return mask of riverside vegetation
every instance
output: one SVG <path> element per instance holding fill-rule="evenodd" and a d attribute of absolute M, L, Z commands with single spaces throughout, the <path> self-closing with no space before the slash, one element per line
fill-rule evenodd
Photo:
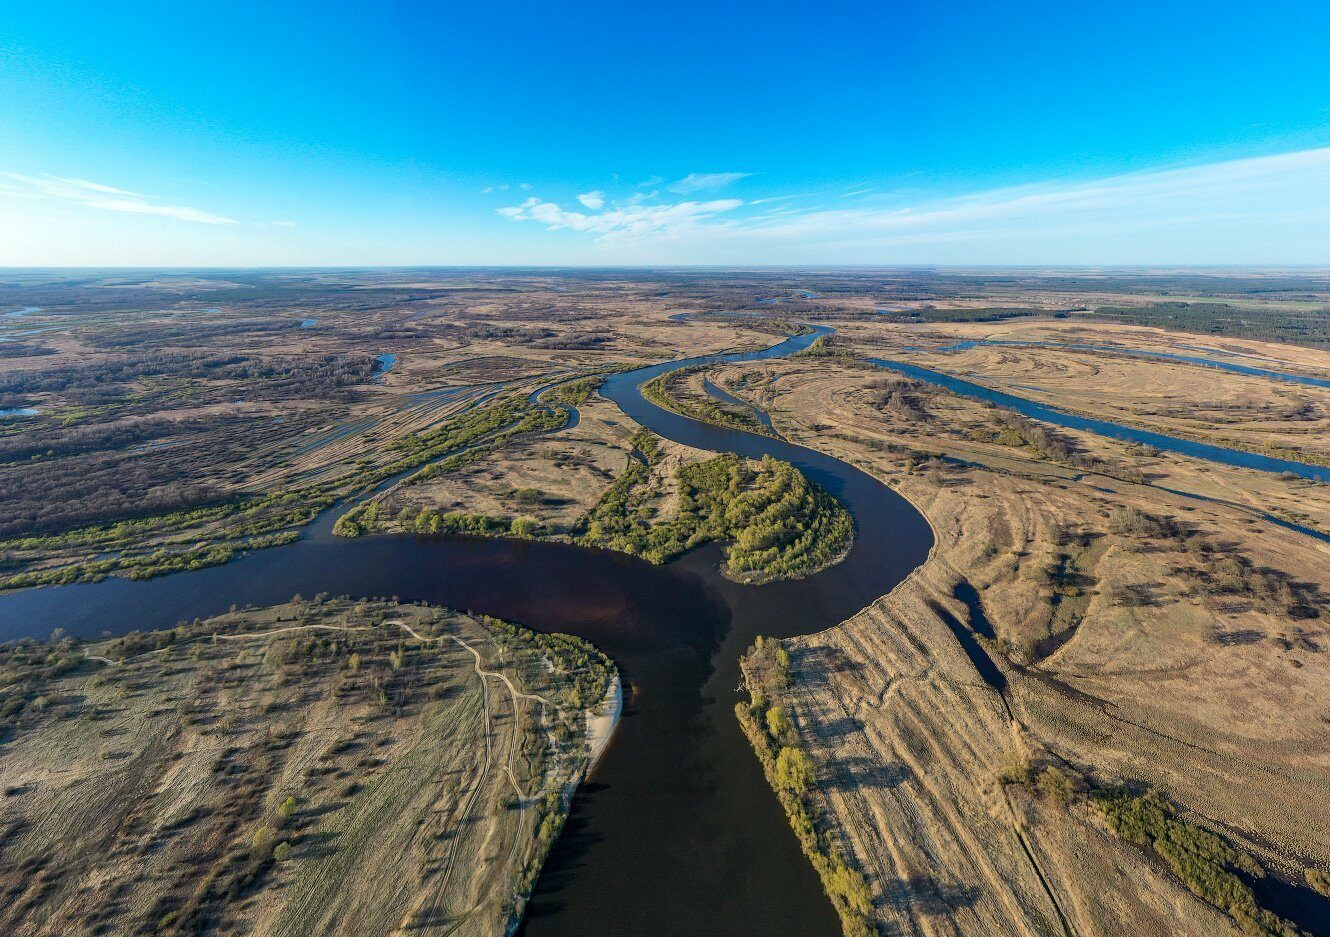
<path fill-rule="evenodd" d="M 614 665 L 583 640 L 423 606 L 320 597 L 87 644 L 65 637 L 0 647 L 0 772 L 3 776 L 0 928 L 13 934 L 121 933 L 172 935 L 235 931 L 264 935 L 387 933 L 398 925 L 426 935 L 502 933 L 513 926 L 568 809 L 572 789 L 585 767 L 586 712 L 605 697 Z"/>
<path fill-rule="evenodd" d="M 519 396 L 508 395 L 460 414 L 431 431 L 401 437 L 388 447 L 389 460 L 376 465 L 361 465 L 331 481 L 257 497 L 243 497 L 218 505 L 74 529 L 51 535 L 0 540 L 0 572 L 7 566 L 12 572 L 0 580 L 0 589 L 97 581 L 113 574 L 136 580 L 225 563 L 247 551 L 286 544 L 299 538 L 299 529 L 341 499 L 369 489 L 393 477 L 422 467 L 418 481 L 477 460 L 519 436 L 559 429 L 568 419 L 561 410 L 532 406 Z M 118 553 L 108 558 L 49 565 L 43 560 L 52 553 Z M 360 514 L 354 509 L 338 521 L 337 533 L 346 535 L 358 530 Z M 152 551 L 130 552 L 148 536 L 169 535 Z"/>
<path fill-rule="evenodd" d="M 705 394 L 685 394 L 685 384 L 690 377 L 705 372 L 708 366 L 698 365 L 662 374 L 645 383 L 641 389 L 643 397 L 663 408 L 698 421 L 729 428 L 770 436 L 773 432 L 750 412 L 715 399 Z"/>
<path fill-rule="evenodd" d="M 774 696 L 790 682 L 790 656 L 777 642 L 759 636 L 740 662 L 750 701 L 735 705 L 735 714 L 762 764 L 767 779 L 780 800 L 803 851 L 819 875 L 825 891 L 840 917 L 845 937 L 869 937 L 876 932 L 869 917 L 872 907 L 872 892 L 862 872 L 850 865 L 821 818 L 815 801 L 816 765 L 800 743 L 799 735 L 786 709 L 774 702 Z"/>
<path fill-rule="evenodd" d="M 638 555 L 659 564 L 711 540 L 727 543 L 725 574 L 740 581 L 755 582 L 802 577 L 831 564 L 847 552 L 853 540 L 853 520 L 841 504 L 790 464 L 768 457 L 755 464 L 728 453 L 680 468 L 677 473 L 679 507 L 673 518 L 655 524 L 647 501 L 650 490 L 647 460 L 635 461 L 610 487 L 589 515 L 577 540 L 584 545 L 606 547 Z"/>
<path fill-rule="evenodd" d="M 563 536 L 580 545 L 618 550 L 661 564 L 707 542 L 726 543 L 726 576 L 750 583 L 802 577 L 835 562 L 849 550 L 854 536 L 853 520 L 842 504 L 790 464 L 768 457 L 757 463 L 727 454 L 677 468 L 677 510 L 668 518 L 657 517 L 660 492 L 652 469 L 662 458 L 657 438 L 643 429 L 633 437 L 634 453 L 626 470 L 607 488 L 595 505 L 566 535 L 522 517 L 507 517 L 457 511 L 443 512 L 377 499 L 364 502 L 339 520 L 333 530 L 341 536 L 358 536 L 377 528 L 424 534 L 460 534 L 528 539 Z"/>

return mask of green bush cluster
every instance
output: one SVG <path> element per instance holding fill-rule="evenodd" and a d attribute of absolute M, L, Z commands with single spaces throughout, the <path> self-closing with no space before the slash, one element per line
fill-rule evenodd
<path fill-rule="evenodd" d="M 597 704 L 604 698 L 617 671 L 612 661 L 591 643 L 579 637 L 562 633 L 536 632 L 497 618 L 481 616 L 480 621 L 501 645 L 531 651 L 549 661 L 554 672 L 572 682 L 567 694 L 570 705 L 579 709 Z"/>
<path fill-rule="evenodd" d="M 1112 831 L 1133 844 L 1154 851 L 1194 894 L 1231 915 L 1246 933 L 1271 937 L 1300 937 L 1299 929 L 1258 905 L 1252 890 L 1239 875 L 1258 878 L 1265 874 L 1259 863 L 1247 853 L 1212 832 L 1178 817 L 1170 804 L 1157 790 L 1137 795 L 1123 787 L 1094 794 L 1093 802 Z"/>
<path fill-rule="evenodd" d="M 845 361 L 853 361 L 858 359 L 858 355 L 843 336 L 829 335 L 821 335 L 806 348 L 796 353 L 793 357 L 820 358 L 833 358 Z"/>
<path fill-rule="evenodd" d="M 111 548 L 134 543 L 145 534 L 154 534 L 187 528 L 236 513 L 246 504 L 238 501 L 226 504 L 89 526 L 43 536 L 15 538 L 0 541 L 0 551 L 24 551 L 58 549 L 79 546 L 92 546 Z"/>
<path fill-rule="evenodd" d="M 159 549 L 145 555 L 116 557 L 44 570 L 20 573 L 0 581 L 0 590 L 101 580 L 108 576 L 119 575 L 132 580 L 148 579 L 178 571 L 195 570 L 226 563 L 239 554 L 252 549 L 260 549 L 294 542 L 301 535 L 296 531 L 284 531 L 240 541 L 209 545 L 185 550 Z"/>
<path fill-rule="evenodd" d="M 562 404 L 570 406 L 578 406 L 584 403 L 592 393 L 598 389 L 605 380 L 606 375 L 600 374 L 580 378 L 557 385 L 551 388 L 540 395 L 539 401 L 544 404 Z"/>
<path fill-rule="evenodd" d="M 678 473 L 680 504 L 678 514 L 668 522 L 653 524 L 649 502 L 648 469 L 636 462 L 612 484 L 585 519 L 579 541 L 585 545 L 605 547 L 639 555 L 659 564 L 708 541 L 728 542 L 727 563 L 729 574 L 749 582 L 804 576 L 841 556 L 853 541 L 853 521 L 844 506 L 791 465 L 768 456 L 755 466 L 730 453 L 681 468 Z"/>
<path fill-rule="evenodd" d="M 304 526 L 335 501 L 337 491 L 328 485 L 315 485 L 295 490 L 245 498 L 205 508 L 167 513 L 80 528 L 53 535 L 0 541 L 0 552 L 75 550 L 111 553 L 138 545 L 146 537 L 183 532 L 149 555 L 116 556 L 16 574 L 0 581 L 0 589 L 98 581 L 114 574 L 139 579 L 222 564 L 244 552 L 294 542 L 300 535 L 290 528 Z M 197 527 L 225 520 L 224 526 L 198 532 Z M 181 543 L 194 544 L 186 549 L 174 548 Z"/>
<path fill-rule="evenodd" d="M 649 466 L 659 462 L 663 454 L 658 437 L 645 427 L 641 427 L 630 437 L 630 441 L 635 449 Z"/>
<path fill-rule="evenodd" d="M 508 537 L 531 539 L 547 534 L 548 530 L 528 517 L 514 518 L 462 512 L 441 512 L 404 505 L 394 514 L 381 500 L 362 503 L 337 520 L 333 529 L 336 535 L 348 537 L 362 536 L 391 519 L 404 532 L 424 535 L 459 534 L 477 536 Z"/>

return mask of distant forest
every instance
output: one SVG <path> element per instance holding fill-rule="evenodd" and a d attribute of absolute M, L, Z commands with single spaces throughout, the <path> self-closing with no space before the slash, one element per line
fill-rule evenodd
<path fill-rule="evenodd" d="M 1127 323 L 1222 336 L 1266 340 L 1319 347 L 1330 347 L 1330 308 L 1296 309 L 1244 308 L 1217 302 L 1162 302 L 1140 307 L 1108 306 L 1096 310 L 1099 316 Z"/>

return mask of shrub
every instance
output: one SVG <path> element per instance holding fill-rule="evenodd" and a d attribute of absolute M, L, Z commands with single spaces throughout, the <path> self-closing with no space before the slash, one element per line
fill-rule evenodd
<path fill-rule="evenodd" d="M 1299 930 L 1256 903 L 1253 891 L 1237 873 L 1253 878 L 1263 877 L 1264 870 L 1250 855 L 1209 830 L 1177 817 L 1172 807 L 1160 793 L 1152 790 L 1141 795 L 1119 788 L 1095 795 L 1094 801 L 1111 830 L 1129 842 L 1154 851 L 1194 894 L 1232 916 L 1246 933 L 1268 937 L 1299 937 Z"/>
<path fill-rule="evenodd" d="M 773 706 L 766 712 L 766 721 L 768 732 L 775 740 L 779 741 L 787 738 L 793 734 L 793 724 L 784 708 L 779 706 Z"/>
<path fill-rule="evenodd" d="M 810 757 L 800 749 L 783 745 L 777 756 L 775 769 L 776 783 L 780 788 L 795 793 L 803 793 L 811 787 L 815 778 L 815 767 Z"/>
<path fill-rule="evenodd" d="M 1072 782 L 1068 775 L 1061 769 L 1055 766 L 1047 766 L 1038 776 L 1036 787 L 1041 794 L 1054 801 L 1059 805 L 1065 807 L 1071 803 L 1075 790 Z"/>

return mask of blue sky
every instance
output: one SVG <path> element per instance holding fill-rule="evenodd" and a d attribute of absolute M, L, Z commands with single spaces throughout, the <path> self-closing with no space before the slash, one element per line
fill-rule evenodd
<path fill-rule="evenodd" d="M 13 4 L 0 19 L 0 265 L 459 264 L 1330 263 L 1330 5 L 1323 2 L 956 3 L 492 4 L 251 3 Z"/>

